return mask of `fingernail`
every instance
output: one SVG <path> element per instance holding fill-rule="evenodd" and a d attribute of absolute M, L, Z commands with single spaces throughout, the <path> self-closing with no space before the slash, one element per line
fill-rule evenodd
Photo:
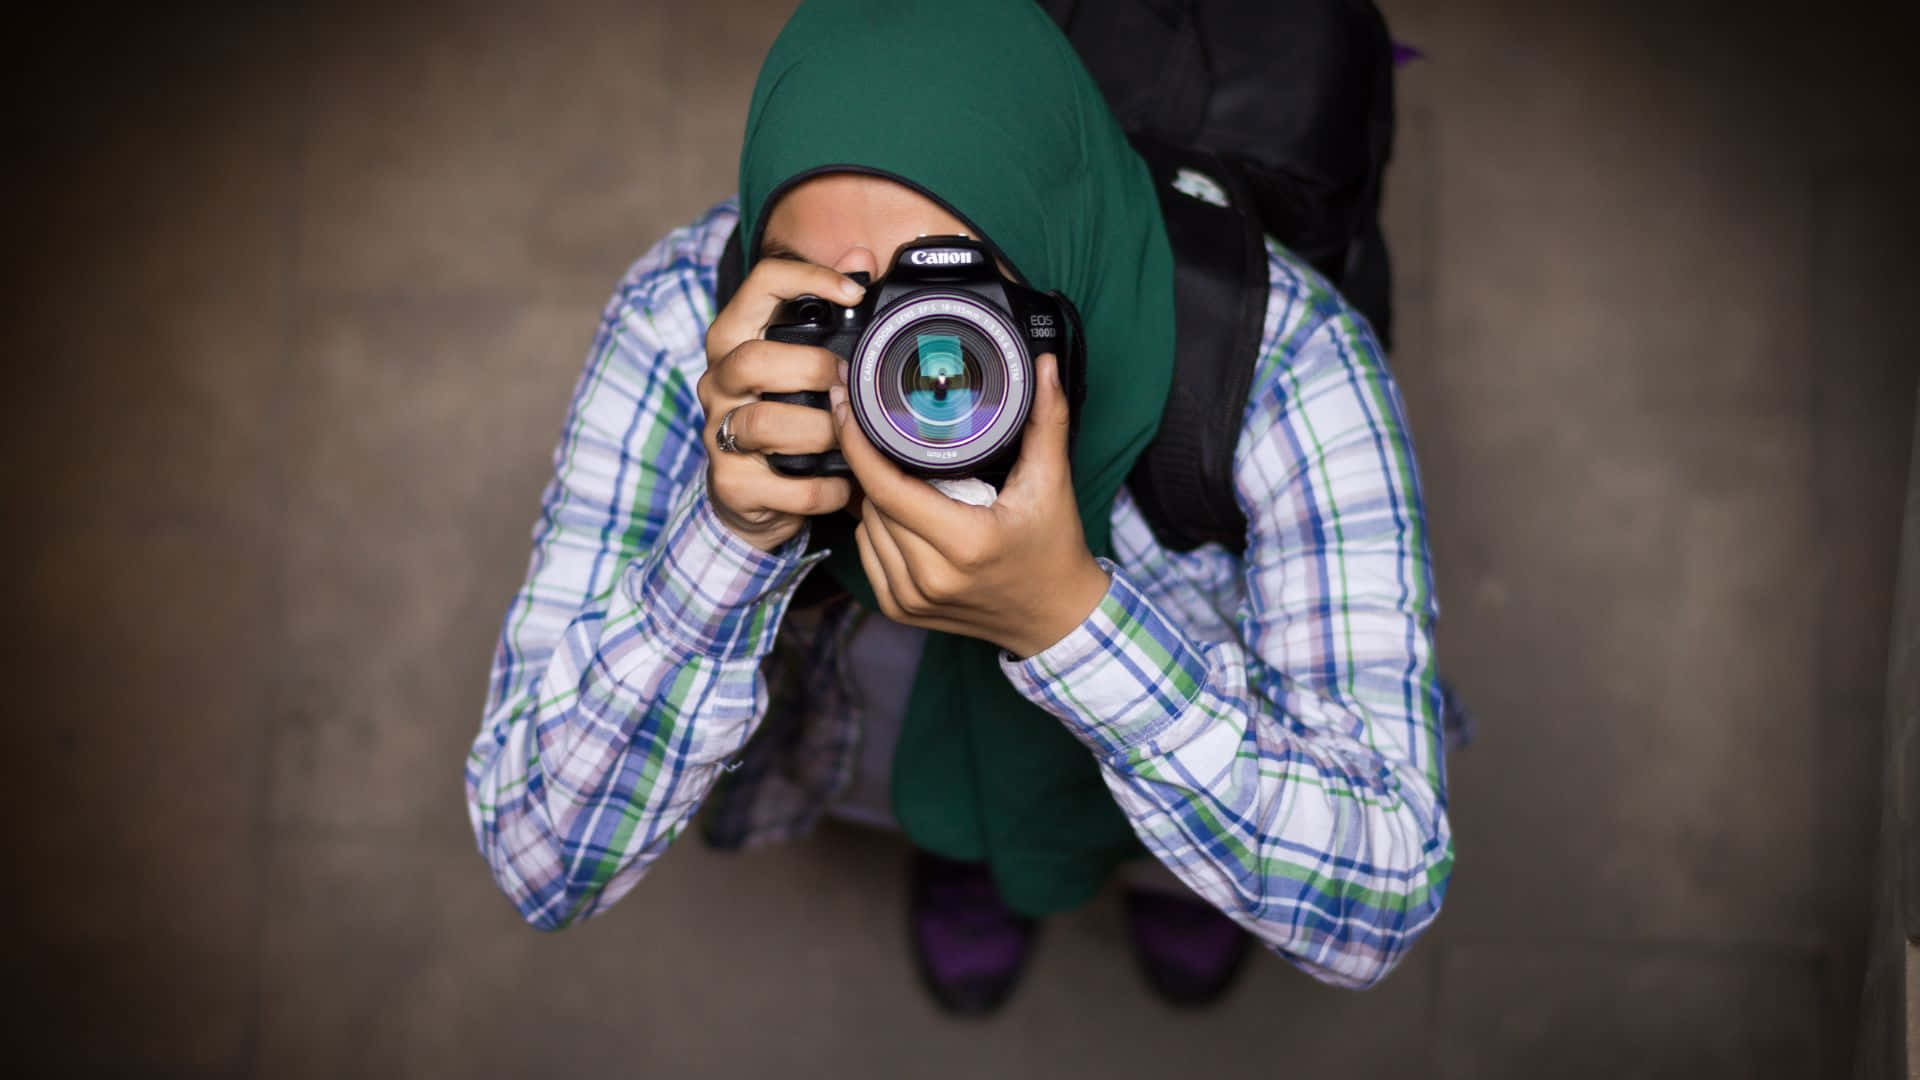
<path fill-rule="evenodd" d="M 850 370 L 850 365 L 846 359 L 842 359 L 837 362 L 837 373 L 841 384 L 845 384 L 849 378 Z"/>
<path fill-rule="evenodd" d="M 846 391 L 844 386 L 837 384 L 829 387 L 828 391 L 831 405 L 837 419 L 846 401 Z"/>
<path fill-rule="evenodd" d="M 857 301 L 865 291 L 864 287 L 850 279 L 843 279 L 840 289 L 841 294 L 849 301 Z"/>

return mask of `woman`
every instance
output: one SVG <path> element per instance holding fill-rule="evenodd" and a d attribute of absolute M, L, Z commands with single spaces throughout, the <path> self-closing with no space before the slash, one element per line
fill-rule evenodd
<path fill-rule="evenodd" d="M 902 828 L 916 847 L 913 944 L 937 999 L 962 1012 L 994 1008 L 1021 974 L 1034 917 L 1082 904 L 1117 870 L 1141 883 L 1129 893 L 1129 922 L 1153 985 L 1180 1002 L 1208 1000 L 1229 982 L 1249 932 L 1301 967 L 1340 986 L 1380 979 L 1437 912 L 1452 862 L 1431 643 L 1433 607 L 1418 485 L 1399 402 L 1370 329 L 1306 266 L 1271 245 L 1268 329 L 1236 453 L 1236 485 L 1249 521 L 1244 558 L 1211 547 L 1179 555 L 1157 545 L 1122 484 L 1155 430 L 1173 372 L 1172 263 L 1152 184 L 1064 39 L 1028 0 L 963 5 L 830 0 L 802 5 L 771 50 L 753 97 L 739 193 L 638 262 L 610 303 L 556 455 L 527 579 L 505 622 L 483 726 L 466 770 L 475 835 L 501 886 L 533 924 L 553 929 L 602 910 L 632 887 L 726 776 L 705 820 L 710 841 L 733 846 L 801 832 L 829 810 Z M 827 351 L 763 340 L 774 306 L 804 292 L 852 303 L 903 242 L 959 232 L 988 241 L 1008 275 L 1068 296 L 1085 320 L 1088 384 L 1070 453 L 1066 397 L 1043 356 L 1019 463 L 991 506 L 963 505 L 893 467 L 847 418 L 843 366 Z M 769 469 L 765 454 L 842 450 L 855 476 L 794 478 Z M 714 268 L 736 227 L 750 273 L 718 312 Z M 829 390 L 833 412 L 760 400 L 762 392 Z M 813 542 L 840 513 L 858 521 L 829 548 Z M 818 603 L 792 603 L 809 574 L 829 585 Z"/>

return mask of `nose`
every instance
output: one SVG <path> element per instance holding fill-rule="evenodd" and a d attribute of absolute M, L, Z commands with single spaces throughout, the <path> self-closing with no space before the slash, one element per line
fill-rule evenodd
<path fill-rule="evenodd" d="M 871 250 L 865 246 L 855 245 L 850 247 L 833 262 L 833 269 L 843 274 L 862 272 L 866 273 L 870 279 L 878 276 L 877 258 Z"/>

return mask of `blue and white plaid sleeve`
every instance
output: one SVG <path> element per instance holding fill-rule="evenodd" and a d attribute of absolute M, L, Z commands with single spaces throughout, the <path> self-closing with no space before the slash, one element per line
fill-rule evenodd
<path fill-rule="evenodd" d="M 1371 332 L 1322 286 L 1295 274 L 1295 288 L 1276 291 L 1267 347 L 1236 456 L 1236 484 L 1249 516 L 1249 545 L 1241 567 L 1247 599 L 1230 640 L 1199 641 L 1119 566 L 1097 610 L 1062 641 L 1022 663 L 1003 656 L 1005 672 L 1022 694 L 1058 716 L 1097 757 L 1110 790 L 1149 850 L 1190 886 L 1285 957 L 1329 983 L 1366 987 L 1385 975 L 1438 912 L 1453 864 L 1430 636 L 1435 613 L 1419 488 L 1401 406 Z"/>
<path fill-rule="evenodd" d="M 703 335 L 711 314 L 710 267 L 733 222 L 725 206 L 696 227 L 676 232 L 636 265 L 609 305 L 570 410 L 535 532 L 529 575 L 505 616 L 482 725 L 465 768 L 469 815 L 477 842 L 502 890 L 533 925 L 552 930 L 602 910 L 629 890 L 690 819 L 726 761 L 742 747 L 765 712 L 767 692 L 758 661 L 769 651 L 793 588 L 820 556 L 804 556 L 805 531 L 771 555 L 739 539 L 716 518 L 705 490 L 704 418 L 693 387 L 705 365 Z"/>

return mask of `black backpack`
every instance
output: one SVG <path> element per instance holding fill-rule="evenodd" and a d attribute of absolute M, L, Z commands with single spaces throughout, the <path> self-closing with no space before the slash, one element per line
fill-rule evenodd
<path fill-rule="evenodd" d="M 1394 47 L 1373 0 L 1038 0 L 1076 48 L 1154 176 L 1175 258 L 1176 353 L 1173 383 L 1158 433 L 1128 476 L 1129 491 L 1161 545 L 1184 552 L 1214 541 L 1237 553 L 1244 551 L 1246 521 L 1235 500 L 1233 457 L 1256 363 L 1270 288 L 1262 232 L 1320 271 L 1370 323 L 1383 347 L 1391 346 L 1390 266 L 1379 219 L 1383 175 L 1392 149 Z M 1473 722 L 1448 680 L 1440 680 L 1443 735 L 1455 750 L 1471 742 Z"/>
<path fill-rule="evenodd" d="M 1155 177 L 1175 261 L 1176 353 L 1173 383 L 1158 433 L 1129 475 L 1128 488 L 1159 542 L 1181 552 L 1214 541 L 1235 552 L 1244 550 L 1246 522 L 1234 496 L 1233 456 L 1260 346 L 1269 289 L 1264 233 L 1323 273 L 1369 321 L 1384 345 L 1390 341 L 1389 264 L 1377 217 L 1393 131 L 1393 54 L 1384 19 L 1369 0 L 1039 0 L 1080 55 Z"/>

